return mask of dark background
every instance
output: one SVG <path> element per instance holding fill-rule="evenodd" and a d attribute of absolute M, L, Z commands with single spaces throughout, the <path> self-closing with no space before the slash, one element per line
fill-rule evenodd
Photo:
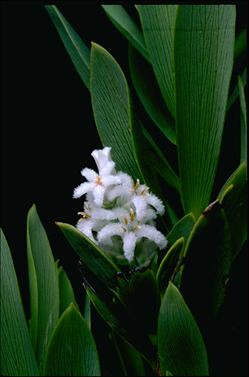
<path fill-rule="evenodd" d="M 95 127 L 92 113 L 89 93 L 76 72 L 44 7 L 49 2 L 31 1 L 1 1 L 1 207 L 2 227 L 11 249 L 24 300 L 26 310 L 28 311 L 26 251 L 26 215 L 31 206 L 35 202 L 40 217 L 50 240 L 55 259 L 59 258 L 75 288 L 79 301 L 82 293 L 79 283 L 81 278 L 77 266 L 77 258 L 53 222 L 57 220 L 75 224 L 78 218 L 77 213 L 81 209 L 79 201 L 72 199 L 72 191 L 81 181 L 80 171 L 84 166 L 95 167 L 89 153 L 101 146 Z M 220 375 L 247 375 L 247 320 L 248 310 L 246 298 L 247 290 L 247 250 L 244 250 L 234 266 L 230 288 L 220 330 L 224 337 L 217 340 L 216 347 L 220 348 L 218 369 Z M 89 47 L 92 41 L 104 46 L 116 59 L 124 71 L 128 76 L 127 53 L 127 42 L 109 21 L 98 2 L 56 1 L 56 5 Z M 224 148 L 227 153 L 222 154 L 223 162 L 231 160 L 231 149 L 233 155 L 238 153 L 237 144 L 231 141 L 232 132 L 226 131 L 227 142 Z M 239 2 L 237 9 L 237 26 L 238 30 L 247 24 L 247 2 Z M 229 164 L 225 175 L 230 174 L 236 161 Z M 128 3 L 127 9 L 134 15 L 132 4 Z"/>

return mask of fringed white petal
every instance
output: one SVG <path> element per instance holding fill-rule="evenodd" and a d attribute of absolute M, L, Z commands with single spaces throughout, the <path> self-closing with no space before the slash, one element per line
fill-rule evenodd
<path fill-rule="evenodd" d="M 149 194 L 147 200 L 148 204 L 149 204 L 154 207 L 159 215 L 163 215 L 165 210 L 163 203 L 158 197 L 153 194 Z"/>
<path fill-rule="evenodd" d="M 109 223 L 101 229 L 98 233 L 97 238 L 99 242 L 102 242 L 106 240 L 106 239 L 110 239 L 113 235 L 122 236 L 124 232 L 124 231 L 122 228 L 121 224 L 117 223 Z"/>
<path fill-rule="evenodd" d="M 136 233 L 137 237 L 140 238 L 144 237 L 149 239 L 155 242 L 158 246 L 161 249 L 165 248 L 167 244 L 167 241 L 163 234 L 154 227 L 150 225 L 145 225 L 145 224 L 141 226 L 141 227 Z"/>
<path fill-rule="evenodd" d="M 94 239 L 92 231 L 94 222 L 92 219 L 80 219 L 77 224 L 76 227 L 84 234 L 89 238 L 96 243 L 96 240 Z"/>
<path fill-rule="evenodd" d="M 115 199 L 119 197 L 123 198 L 127 196 L 127 190 L 121 185 L 119 185 L 109 189 L 107 193 L 107 198 L 109 201 L 113 201 Z"/>
<path fill-rule="evenodd" d="M 112 161 L 107 161 L 106 164 L 101 167 L 101 169 L 99 169 L 99 174 L 102 176 L 112 174 L 116 173 L 115 172 L 115 163 Z"/>
<path fill-rule="evenodd" d="M 136 212 L 136 214 L 138 221 L 140 221 L 145 217 L 146 211 L 146 204 L 147 206 L 146 200 L 144 196 L 134 196 L 132 200 L 132 201 L 134 204 Z"/>
<path fill-rule="evenodd" d="M 134 232 L 126 232 L 123 237 L 123 244 L 124 254 L 126 258 L 129 262 L 131 262 L 134 256 L 134 254 L 136 243 L 137 238 Z"/>
<path fill-rule="evenodd" d="M 103 175 L 105 176 L 101 176 L 101 180 L 104 186 L 107 187 L 111 185 L 119 184 L 120 182 L 120 178 L 116 176 L 112 175 Z"/>
<path fill-rule="evenodd" d="M 104 168 L 107 163 L 107 162 L 111 161 L 110 152 L 111 152 L 111 148 L 110 147 L 106 147 L 101 150 L 94 150 L 91 154 L 94 159 L 99 171 L 99 172 Z"/>
<path fill-rule="evenodd" d="M 103 204 L 104 196 L 105 192 L 105 188 L 103 186 L 99 185 L 95 185 L 93 189 L 94 202 L 97 206 L 101 207 Z"/>
<path fill-rule="evenodd" d="M 85 168 L 81 170 L 81 175 L 85 177 L 88 181 L 94 181 L 96 179 L 97 175 L 97 174 L 94 170 L 87 168 Z"/>
<path fill-rule="evenodd" d="M 94 189 L 95 185 L 94 183 L 90 182 L 84 182 L 74 189 L 73 198 L 78 198 L 89 192 L 90 192 Z"/>

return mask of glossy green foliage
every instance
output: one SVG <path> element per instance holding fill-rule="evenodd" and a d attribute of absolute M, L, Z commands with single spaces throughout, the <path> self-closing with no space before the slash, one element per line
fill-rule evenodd
<path fill-rule="evenodd" d="M 178 5 L 158 5 L 138 5 L 137 7 L 141 21 L 144 36 L 151 63 L 160 89 L 166 104 L 173 117 L 175 117 L 175 79 L 174 56 L 174 32 Z"/>
<path fill-rule="evenodd" d="M 57 222 L 57 224 L 60 228 L 68 241 L 80 257 L 82 262 L 105 286 L 112 288 L 116 288 L 116 281 L 115 277 L 118 270 L 117 268 L 98 246 L 95 244 L 81 232 L 71 225 L 63 223 Z"/>
<path fill-rule="evenodd" d="M 92 104 L 96 125 L 103 145 L 112 147 L 112 157 L 116 164 L 118 170 L 122 170 L 129 174 L 135 179 L 140 177 L 140 173 L 136 161 L 132 141 L 131 129 L 132 127 L 132 110 L 130 100 L 129 89 L 124 75 L 120 67 L 113 57 L 102 47 L 94 43 L 91 48 L 90 71 L 90 85 Z"/>
<path fill-rule="evenodd" d="M 35 376 L 39 375 L 38 368 L 31 342 L 22 303 L 17 279 L 10 251 L 2 229 L 0 235 L 1 248 L 0 261 L 1 281 L 0 312 L 1 341 L 0 354 L 0 365 L 1 375 L 10 376 Z"/>
<path fill-rule="evenodd" d="M 194 226 L 187 242 L 184 253 L 185 259 L 181 282 L 181 291 L 195 317 L 203 323 L 217 314 L 223 302 L 226 291 L 226 282 L 230 272 L 232 256 L 231 253 L 231 236 L 227 219 L 224 210 L 217 199 L 215 202 L 209 205 L 201 215 Z"/>
<path fill-rule="evenodd" d="M 161 294 L 162 292 L 163 294 L 170 280 L 174 281 L 173 280 L 175 275 L 179 267 L 179 265 L 178 265 L 181 260 L 181 253 L 183 248 L 184 242 L 184 237 L 182 237 L 177 240 L 173 244 L 167 252 L 160 264 L 158 268 L 157 274 L 156 277 Z"/>
<path fill-rule="evenodd" d="M 57 324 L 48 347 L 46 358 L 45 375 L 50 376 L 100 376 L 100 370 L 99 359 L 95 342 L 87 324 L 79 312 L 72 303 L 64 312 Z"/>
<path fill-rule="evenodd" d="M 174 144 L 176 144 L 176 133 L 174 121 L 170 115 L 161 97 L 160 90 L 154 76 L 152 68 L 148 62 L 131 46 L 129 48 L 129 64 L 132 82 L 138 96 L 144 108 L 154 123 L 162 133 L 166 137 Z"/>
<path fill-rule="evenodd" d="M 170 282 L 163 298 L 160 310 L 158 324 L 158 347 L 160 366 L 160 375 L 167 375 L 166 371 L 171 371 L 174 376 L 208 376 L 208 363 L 206 350 L 201 333 L 190 311 L 178 289 Z"/>
<path fill-rule="evenodd" d="M 61 13 L 55 5 L 47 5 L 45 7 L 49 14 L 65 47 L 72 61 L 77 72 L 87 88 L 89 89 L 89 73 L 90 53 L 88 48 L 76 32 Z"/>
<path fill-rule="evenodd" d="M 126 11 L 122 5 L 114 4 L 110 5 L 102 5 L 102 6 L 106 13 L 109 18 L 116 27 L 129 41 L 146 59 L 148 59 L 145 45 L 143 35 L 136 24 Z"/>
<path fill-rule="evenodd" d="M 231 237 L 232 247 L 232 259 L 234 259 L 238 254 L 247 238 L 247 234 L 248 214 L 248 204 L 247 181 L 247 162 L 243 162 L 235 171 L 229 178 L 222 188 L 218 196 L 224 210 L 229 227 L 229 232 Z"/>
<path fill-rule="evenodd" d="M 28 213 L 27 222 L 27 250 L 29 273 L 30 296 L 31 306 L 31 336 L 34 349 L 35 349 L 39 365 L 42 367 L 45 350 L 49 340 L 49 338 L 58 319 L 59 313 L 59 286 L 57 269 L 54 260 L 48 239 L 45 231 L 37 213 L 35 205 L 33 205 Z"/>
<path fill-rule="evenodd" d="M 77 308 L 76 298 L 75 300 L 75 298 L 73 289 L 70 281 L 66 273 L 61 266 L 58 271 L 59 279 L 60 309 L 60 315 L 65 311 L 72 302 Z"/>
<path fill-rule="evenodd" d="M 240 101 L 241 117 L 241 154 L 240 161 L 241 163 L 247 159 L 247 112 L 245 95 L 243 83 L 242 78 L 238 77 L 239 97 Z"/>
<path fill-rule="evenodd" d="M 178 11 L 175 30 L 175 66 L 176 88 L 177 137 L 182 199 L 186 214 L 191 211 L 197 218 L 208 204 L 213 186 L 219 156 L 226 109 L 227 98 L 233 63 L 233 55 L 235 24 L 235 5 L 181 5 Z"/>

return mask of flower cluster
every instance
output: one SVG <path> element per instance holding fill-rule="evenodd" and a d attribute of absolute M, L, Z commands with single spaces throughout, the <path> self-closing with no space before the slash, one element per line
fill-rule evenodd
<path fill-rule="evenodd" d="M 76 227 L 95 243 L 105 248 L 113 246 L 113 236 L 119 236 L 123 242 L 123 250 L 125 258 L 130 262 L 133 259 L 136 245 L 139 240 L 146 238 L 152 241 L 161 249 L 166 246 L 167 241 L 163 234 L 155 228 L 155 220 L 157 216 L 164 214 L 164 207 L 162 201 L 157 197 L 149 192 L 149 188 L 145 185 L 140 183 L 138 179 L 135 183 L 129 175 L 123 172 L 116 172 L 114 163 L 111 158 L 111 147 L 106 147 L 101 150 L 94 150 L 91 154 L 95 161 L 98 169 L 98 174 L 93 169 L 85 168 L 80 172 L 88 181 L 80 184 L 74 191 L 73 197 L 78 198 L 86 194 L 86 199 L 84 203 L 84 211 L 77 213 L 81 216 Z"/>

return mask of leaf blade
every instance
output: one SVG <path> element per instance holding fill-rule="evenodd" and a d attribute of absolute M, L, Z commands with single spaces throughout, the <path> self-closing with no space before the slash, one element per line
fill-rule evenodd
<path fill-rule="evenodd" d="M 159 316 L 158 333 L 158 344 L 160 363 L 160 371 L 163 376 L 169 369 L 176 376 L 208 376 L 208 364 L 206 351 L 202 336 L 194 319 L 190 311 L 177 288 L 170 282 L 163 298 Z"/>
<path fill-rule="evenodd" d="M 175 89 L 174 66 L 174 30 L 178 6 L 179 5 L 163 5 L 141 5 L 137 6 L 141 21 L 144 36 L 151 63 L 160 88 L 161 92 L 169 110 L 174 119 L 175 116 Z"/>
<path fill-rule="evenodd" d="M 214 181 L 220 150 L 230 78 L 232 73 L 235 20 L 235 7 L 231 5 L 180 5 L 176 21 L 175 48 L 176 92 L 177 126 L 177 139 L 179 162 L 180 177 L 182 185 L 182 200 L 186 212 L 193 212 L 197 218 L 201 212 L 208 205 Z"/>
<path fill-rule="evenodd" d="M 239 75 L 238 77 L 239 97 L 240 101 L 241 117 L 241 150 L 240 163 L 241 163 L 247 159 L 247 113 L 245 96 L 243 84 L 242 80 Z"/>
<path fill-rule="evenodd" d="M 77 72 L 87 88 L 89 89 L 89 69 L 90 53 L 88 48 L 76 32 L 58 9 L 55 5 L 47 5 L 45 7 L 56 29 L 63 43 L 66 50 L 70 57 Z"/>
<path fill-rule="evenodd" d="M 125 77 L 120 67 L 113 57 L 102 47 L 92 42 L 90 65 L 91 78 L 90 76 L 90 87 L 93 111 L 98 132 L 103 145 L 112 147 L 112 156 L 116 163 L 117 168 L 124 171 L 129 174 L 135 179 L 141 177 L 135 158 L 131 136 L 131 124 L 132 120 L 129 90 Z"/>
<path fill-rule="evenodd" d="M 132 82 L 140 101 L 148 114 L 158 128 L 162 133 L 171 143 L 176 144 L 176 132 L 174 122 L 171 118 L 169 113 L 168 113 L 163 101 L 160 101 L 160 90 L 157 86 L 153 73 L 150 66 L 146 62 L 135 50 L 135 49 L 129 46 L 129 65 L 131 76 Z"/>
<path fill-rule="evenodd" d="M 52 376 L 100 376 L 100 370 L 99 359 L 94 339 L 87 325 L 78 310 L 77 310 L 72 303 L 63 313 L 54 331 L 48 349 L 46 360 L 45 375 Z"/>
<path fill-rule="evenodd" d="M 10 250 L 5 237 L 1 229 L 0 233 L 1 243 L 0 267 L 1 273 L 1 317 L 1 374 L 10 376 L 21 375 L 25 375 L 30 376 L 34 375 L 38 376 L 39 372 L 29 334 L 20 294 L 18 283 L 12 259 Z"/>
<path fill-rule="evenodd" d="M 59 287 L 57 269 L 50 246 L 45 230 L 40 220 L 35 206 L 33 205 L 28 213 L 27 220 L 27 249 L 29 272 L 30 275 L 30 265 L 31 267 L 30 284 L 32 284 L 33 273 L 35 270 L 36 278 L 36 292 L 33 290 L 36 294 L 35 296 L 31 295 L 31 324 L 34 319 L 36 327 L 36 352 L 38 362 L 42 369 L 44 359 L 45 351 L 49 338 L 58 319 L 59 315 Z"/>
<path fill-rule="evenodd" d="M 101 249 L 85 236 L 81 232 L 71 225 L 66 223 L 56 222 L 59 227 L 70 244 L 80 257 L 82 262 L 86 264 L 87 268 L 106 286 L 112 288 L 116 288 L 116 273 L 118 269 L 104 253 Z"/>
<path fill-rule="evenodd" d="M 136 24 L 126 11 L 122 5 L 101 5 L 107 15 L 114 25 L 128 40 L 147 60 L 148 58 L 147 53 L 142 33 L 139 29 Z"/>

